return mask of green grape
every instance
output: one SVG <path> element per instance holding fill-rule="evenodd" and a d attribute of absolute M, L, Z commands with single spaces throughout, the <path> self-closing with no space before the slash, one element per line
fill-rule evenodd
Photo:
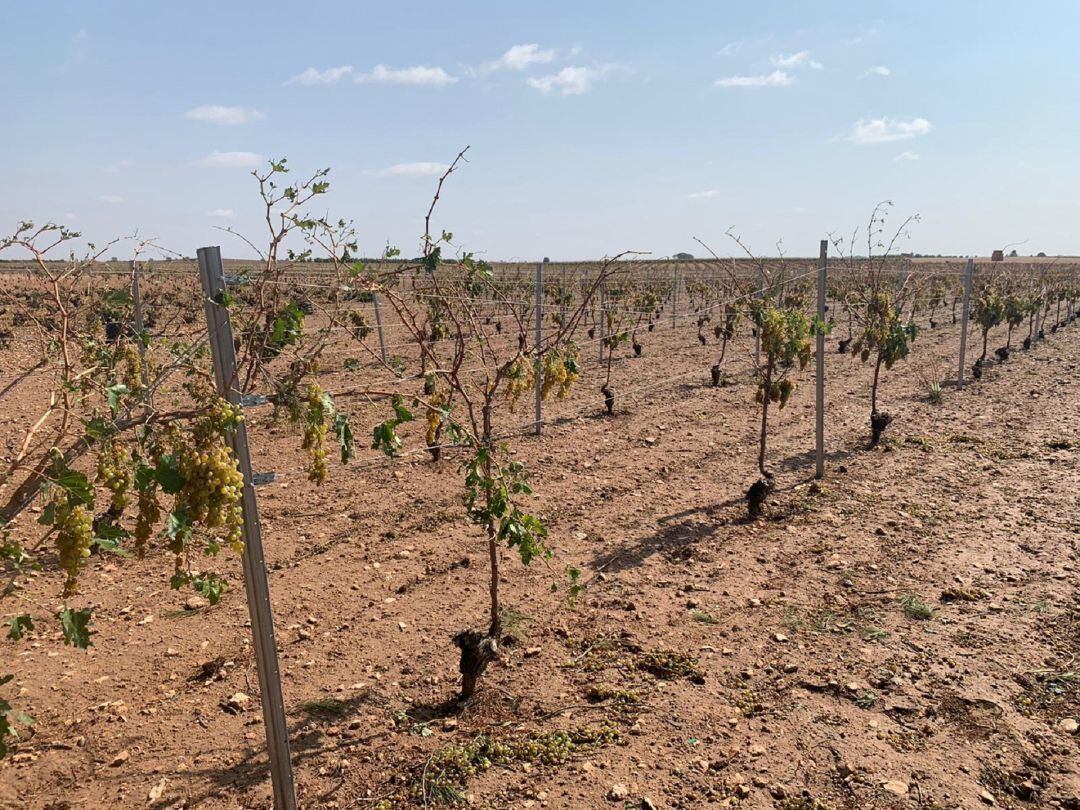
<path fill-rule="evenodd" d="M 61 566 L 66 573 L 66 578 L 63 591 L 64 598 L 73 596 L 77 589 L 78 577 L 84 561 L 90 554 L 90 549 L 93 538 L 93 518 L 91 512 L 82 503 L 74 505 L 64 502 L 55 502 L 55 513 L 56 545 Z"/>

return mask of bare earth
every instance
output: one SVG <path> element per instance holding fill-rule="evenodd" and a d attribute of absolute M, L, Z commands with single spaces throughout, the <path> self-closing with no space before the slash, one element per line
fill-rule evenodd
<path fill-rule="evenodd" d="M 938 407 L 927 403 L 914 369 L 934 353 L 954 375 L 957 327 L 923 332 L 911 357 L 883 378 L 884 405 L 897 416 L 883 448 L 866 452 L 871 369 L 829 347 L 828 470 L 824 483 L 813 486 L 813 386 L 810 374 L 772 425 L 769 456 L 779 482 L 764 519 L 747 525 L 742 494 L 754 475 L 756 423 L 744 344 L 728 367 L 736 381 L 723 389 L 706 384 L 716 348 L 698 346 L 691 326 L 648 334 L 644 357 L 616 363 L 617 417 L 602 418 L 595 358 L 542 437 L 515 439 L 516 452 L 529 464 L 556 557 L 526 569 L 507 553 L 503 598 L 513 609 L 505 663 L 488 671 L 477 703 L 452 719 L 438 716 L 437 705 L 455 692 L 457 656 L 448 639 L 461 627 L 482 626 L 487 594 L 483 540 L 464 516 L 454 455 L 435 465 L 424 456 L 336 471 L 321 490 L 306 482 L 296 440 L 259 413 L 251 421 L 256 467 L 280 473 L 260 494 L 298 787 L 303 807 L 418 807 L 432 752 L 486 733 L 499 740 L 609 724 L 618 740 L 579 748 L 562 764 L 524 760 L 478 773 L 461 786 L 472 805 L 491 808 L 1028 807 L 1080 808 L 1080 613 L 1077 548 L 1080 525 L 1080 325 L 1073 324 L 998 366 Z M 76 604 L 94 607 L 94 647 L 81 653 L 52 638 L 6 645 L 3 670 L 15 672 L 16 703 L 38 722 L 0 766 L 0 806 L 16 808 L 111 807 L 269 807 L 270 792 L 239 560 L 222 562 L 234 586 L 217 607 L 183 611 L 191 593 L 170 591 L 164 551 L 144 561 L 94 557 Z M 568 563 L 581 567 L 590 586 L 573 607 L 549 588 Z M 31 417 L 37 392 L 29 385 L 4 401 L 4 436 Z M 56 608 L 58 579 L 47 575 L 26 591 L 46 612 Z M 28 514 L 18 536 L 32 537 Z"/>

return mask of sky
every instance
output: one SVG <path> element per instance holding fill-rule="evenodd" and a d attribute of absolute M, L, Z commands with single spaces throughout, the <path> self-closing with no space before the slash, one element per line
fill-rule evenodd
<path fill-rule="evenodd" d="M 597 0 L 527 2 L 117 2 L 0 2 L 0 237 L 23 219 L 60 222 L 98 243 L 136 231 L 188 256 L 202 245 L 220 244 L 226 256 L 248 257 L 253 251 L 222 226 L 264 243 L 265 226 L 251 169 L 286 156 L 295 176 L 329 166 L 331 189 L 312 212 L 355 220 L 363 254 L 376 256 L 387 242 L 416 253 L 438 173 L 467 145 L 469 161 L 449 179 L 435 216 L 435 227 L 454 232 L 456 245 L 490 259 L 594 259 L 632 249 L 660 257 L 683 251 L 703 255 L 695 235 L 725 256 L 737 249 L 724 232 L 732 227 L 757 254 L 816 255 L 819 239 L 864 225 L 875 202 L 893 200 L 893 221 L 920 214 L 902 250 L 979 256 L 1013 242 L 1021 253 L 1080 253 L 1075 231 L 1080 211 L 1080 50 L 1080 2 L 961 0 L 761 2 Z"/>

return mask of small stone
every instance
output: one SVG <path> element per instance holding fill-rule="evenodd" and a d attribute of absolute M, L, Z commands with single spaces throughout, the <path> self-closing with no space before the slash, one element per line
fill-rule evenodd
<path fill-rule="evenodd" d="M 110 767 L 117 767 L 127 762 L 130 757 L 129 751 L 125 749 L 117 754 L 110 763 Z"/>
<path fill-rule="evenodd" d="M 149 790 L 148 795 L 148 801 L 155 802 L 159 800 L 163 794 L 168 780 L 163 776 L 160 781 Z"/>
<path fill-rule="evenodd" d="M 776 642 L 780 643 L 784 643 L 788 640 L 787 636 L 781 633 L 775 633 L 773 637 Z"/>
<path fill-rule="evenodd" d="M 897 796 L 906 796 L 910 790 L 907 782 L 898 780 L 891 780 L 884 783 L 882 787 L 887 792 Z"/>
<path fill-rule="evenodd" d="M 202 597 L 193 595 L 186 600 L 183 606 L 185 610 L 192 611 L 199 610 L 209 605 L 209 601 Z"/>
<path fill-rule="evenodd" d="M 996 804 L 996 800 L 994 796 L 987 790 L 983 789 L 979 795 L 980 800 L 986 804 L 991 806 Z"/>
<path fill-rule="evenodd" d="M 226 701 L 226 706 L 234 712 L 238 713 L 246 710 L 250 702 L 250 698 L 246 693 L 240 692 L 236 692 Z"/>
<path fill-rule="evenodd" d="M 1067 734 L 1076 734 L 1080 728 L 1080 722 L 1075 718 L 1064 718 L 1058 722 L 1057 727 L 1060 732 Z"/>
<path fill-rule="evenodd" d="M 658 810 L 658 807 L 654 801 L 649 797 L 645 796 L 646 797 L 642 797 L 640 804 L 640 810 Z"/>
<path fill-rule="evenodd" d="M 626 800 L 629 795 L 629 789 L 624 783 L 617 783 L 612 785 L 607 794 L 608 800 L 618 802 Z"/>
<path fill-rule="evenodd" d="M 542 647 L 531 647 L 526 649 L 524 653 L 524 657 L 529 658 L 538 656 L 542 651 Z"/>

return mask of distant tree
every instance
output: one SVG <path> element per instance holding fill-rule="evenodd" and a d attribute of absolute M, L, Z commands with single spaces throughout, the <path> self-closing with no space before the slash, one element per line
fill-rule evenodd
<path fill-rule="evenodd" d="M 1044 258 L 1048 255 L 1044 252 L 1039 252 L 1038 254 L 1037 252 L 1037 257 Z"/>
<path fill-rule="evenodd" d="M 1018 253 L 1016 249 L 1014 249 L 1009 252 L 1009 257 L 1018 257 Z"/>
<path fill-rule="evenodd" d="M 674 254 L 674 259 L 682 261 L 692 260 L 695 258 L 692 254 L 684 252 L 681 252 Z"/>

